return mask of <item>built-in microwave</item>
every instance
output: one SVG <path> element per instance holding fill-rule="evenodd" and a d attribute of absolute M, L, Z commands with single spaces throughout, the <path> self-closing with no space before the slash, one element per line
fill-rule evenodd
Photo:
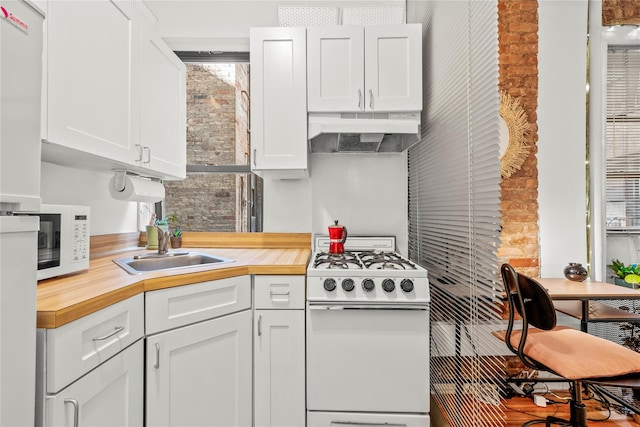
<path fill-rule="evenodd" d="M 86 206 L 70 205 L 54 205 L 42 204 L 39 212 L 19 212 L 14 214 L 21 215 L 40 216 L 40 226 L 37 241 L 38 252 L 37 275 L 38 280 L 89 269 L 90 223 L 90 208 Z"/>

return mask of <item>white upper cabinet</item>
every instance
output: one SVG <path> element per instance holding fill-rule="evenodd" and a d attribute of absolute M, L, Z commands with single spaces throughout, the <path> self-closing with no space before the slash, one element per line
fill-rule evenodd
<path fill-rule="evenodd" d="M 135 103 L 136 98 L 134 81 L 139 47 L 135 11 L 131 1 L 101 1 L 87 2 L 59 1 L 47 1 L 45 82 L 46 92 L 44 98 L 46 102 L 42 136 L 46 141 L 118 161 L 129 162 L 133 159 L 137 134 L 138 110 Z"/>
<path fill-rule="evenodd" d="M 142 94 L 140 142 L 137 148 L 141 154 L 139 162 L 142 166 L 163 172 L 166 178 L 185 178 L 186 174 L 186 66 L 150 27 L 143 27 L 142 36 L 142 73 L 141 84 Z"/>
<path fill-rule="evenodd" d="M 153 17 L 140 0 L 97 0 L 89 2 L 67 1 L 47 1 L 42 137 L 43 141 L 43 160 L 74 167 L 96 170 L 126 169 L 145 175 L 168 179 L 183 179 L 186 173 L 186 89 L 184 65 L 157 35 Z"/>
<path fill-rule="evenodd" d="M 421 24 L 397 25 L 311 27 L 307 29 L 308 112 L 379 112 L 420 111 L 422 107 L 422 61 Z"/>
<path fill-rule="evenodd" d="M 284 28 L 252 28 L 250 34 L 251 74 L 250 78 L 251 90 L 251 118 L 252 170 L 258 174 L 269 173 L 271 177 L 288 178 L 301 178 L 307 175 L 308 161 L 307 133 L 306 84 L 306 37 L 304 28 L 282 27 Z"/>

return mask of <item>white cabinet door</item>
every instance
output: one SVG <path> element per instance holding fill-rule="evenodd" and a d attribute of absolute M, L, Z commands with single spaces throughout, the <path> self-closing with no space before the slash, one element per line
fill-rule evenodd
<path fill-rule="evenodd" d="M 251 426 L 252 420 L 252 310 L 245 311 L 161 333 L 147 338 L 146 375 L 146 426 Z"/>
<path fill-rule="evenodd" d="M 136 59 L 139 55 L 139 32 L 132 1 L 97 0 L 93 1 L 47 1 L 46 38 L 47 55 L 45 88 L 46 111 L 43 123 L 43 139 L 56 144 L 104 158 L 131 163 L 135 158 L 135 142 L 138 138 L 139 109 L 136 104 L 137 96 L 135 92 Z"/>
<path fill-rule="evenodd" d="M 421 24 L 401 25 L 315 27 L 307 29 L 308 69 L 308 112 L 375 112 L 420 111 L 422 107 L 422 61 Z"/>
<path fill-rule="evenodd" d="M 304 310 L 255 310 L 254 358 L 255 368 L 254 378 L 255 390 L 255 427 L 270 427 L 281 426 L 300 427 L 305 425 L 305 319 Z"/>
<path fill-rule="evenodd" d="M 252 169 L 255 173 L 269 172 L 278 173 L 283 177 L 306 177 L 308 165 L 306 89 L 306 37 L 304 28 L 252 28 L 250 34 L 251 70 L 251 143 L 253 148 Z"/>
<path fill-rule="evenodd" d="M 308 27 L 307 32 L 307 55 L 308 107 L 308 112 L 355 112 L 362 111 L 364 107 L 364 32 L 362 27 L 356 26 L 335 26 L 331 27 Z"/>
<path fill-rule="evenodd" d="M 134 427 L 141 426 L 143 422 L 143 341 L 139 340 L 66 388 L 56 394 L 47 395 L 45 405 L 45 426 L 129 426 Z"/>
<path fill-rule="evenodd" d="M 6 13 L 11 13 L 29 26 L 27 32 L 8 19 L 0 19 L 0 124 L 0 203 L 17 203 L 2 210 L 40 211 L 40 169 L 41 147 L 40 141 L 42 62 L 43 44 L 43 17 L 25 1 L 2 2 Z"/>
<path fill-rule="evenodd" d="M 151 28 L 144 28 L 142 37 L 141 92 L 142 99 L 140 137 L 141 159 L 138 161 L 140 165 L 156 171 L 158 175 L 166 179 L 183 179 L 186 175 L 186 66 Z"/>
<path fill-rule="evenodd" d="M 365 27 L 365 73 L 366 109 L 373 111 L 422 111 L 422 83 L 421 24 L 409 24 L 407 25 L 391 25 L 369 26 Z"/>

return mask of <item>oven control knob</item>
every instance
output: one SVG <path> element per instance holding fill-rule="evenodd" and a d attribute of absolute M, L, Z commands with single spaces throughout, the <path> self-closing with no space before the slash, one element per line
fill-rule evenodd
<path fill-rule="evenodd" d="M 330 292 L 336 289 L 336 281 L 332 278 L 327 278 L 326 280 L 325 278 L 323 285 L 325 290 Z"/>
<path fill-rule="evenodd" d="M 353 291 L 354 287 L 355 287 L 354 282 L 353 280 L 348 278 L 342 281 L 342 287 L 344 291 L 349 292 Z"/>
<path fill-rule="evenodd" d="M 362 285 L 364 291 L 369 292 L 373 291 L 375 287 L 375 284 L 373 280 L 369 278 L 363 280 Z"/>
<path fill-rule="evenodd" d="M 402 290 L 407 293 L 413 291 L 414 287 L 412 280 L 408 279 L 404 279 L 403 281 L 402 279 L 401 286 L 400 284 Z"/>
<path fill-rule="evenodd" d="M 385 292 L 392 292 L 395 288 L 395 284 L 393 280 L 391 279 L 384 279 L 384 280 L 382 283 L 382 287 Z"/>

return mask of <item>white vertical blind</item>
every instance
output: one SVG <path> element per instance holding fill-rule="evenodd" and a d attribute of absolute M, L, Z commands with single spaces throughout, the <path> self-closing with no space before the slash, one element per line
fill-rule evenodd
<path fill-rule="evenodd" d="M 431 362 L 431 392 L 455 426 L 502 425 L 503 413 L 498 393 L 504 377 L 504 344 L 491 335 L 491 331 L 503 328 L 496 296 L 502 285 L 498 281 L 498 263 L 496 253 L 499 242 L 500 218 L 500 184 L 497 1 L 434 1 L 415 6 L 408 2 L 408 9 L 422 7 L 424 59 L 424 106 L 422 120 L 422 139 L 409 152 L 409 252 L 412 259 L 428 269 L 432 295 Z"/>
<path fill-rule="evenodd" d="M 608 51 L 607 60 L 607 97 L 606 130 L 606 216 L 608 231 L 633 229 L 640 230 L 640 48 L 611 47 Z"/>

